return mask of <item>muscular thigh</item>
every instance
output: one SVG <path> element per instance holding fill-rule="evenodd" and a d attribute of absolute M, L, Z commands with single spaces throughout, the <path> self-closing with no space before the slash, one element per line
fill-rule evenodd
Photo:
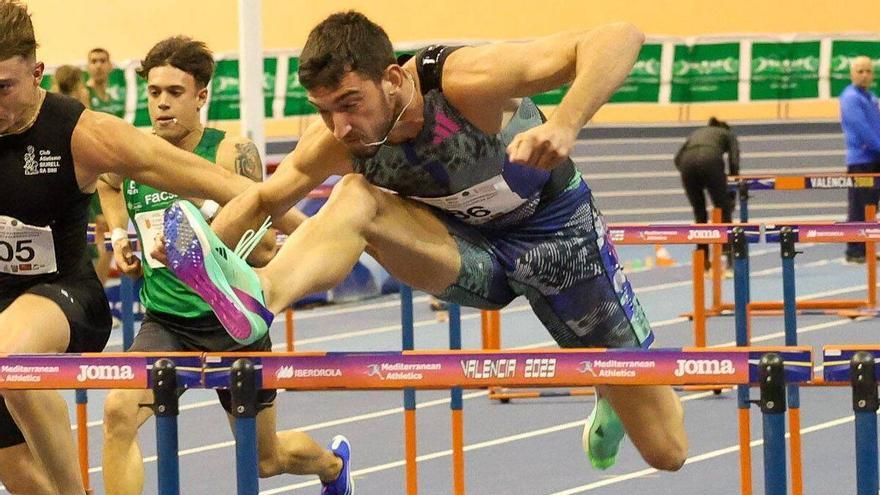
<path fill-rule="evenodd" d="M 23 294 L 11 302 L 0 314 L 0 353 L 64 352 L 70 343 L 70 323 L 59 305 L 46 297 L 29 294 Z"/>
<path fill-rule="evenodd" d="M 450 234 L 445 223 L 439 219 L 437 210 L 414 201 L 391 194 L 370 186 L 379 206 L 376 218 L 366 235 L 367 251 L 388 270 L 390 274 L 415 288 L 435 294 L 440 293 L 455 281 L 459 274 L 461 262 L 457 243 Z"/>

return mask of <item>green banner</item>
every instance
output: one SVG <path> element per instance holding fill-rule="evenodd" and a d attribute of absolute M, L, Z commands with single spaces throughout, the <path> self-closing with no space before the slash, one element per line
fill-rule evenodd
<path fill-rule="evenodd" d="M 740 58 L 738 41 L 730 43 L 704 44 L 691 46 L 683 45 L 676 45 L 674 51 L 673 71 L 671 93 L 671 102 L 678 103 L 717 101 L 736 101 L 738 97 L 738 87 Z"/>
<path fill-rule="evenodd" d="M 627 79 L 609 101 L 613 103 L 646 102 L 657 103 L 659 99 L 661 76 L 661 60 L 662 44 L 645 44 L 642 48 L 631 72 Z"/>
<path fill-rule="evenodd" d="M 838 97 L 845 87 L 851 83 L 850 72 L 850 65 L 853 59 L 859 56 L 868 56 L 874 61 L 874 74 L 880 74 L 880 41 L 864 41 L 834 40 L 832 44 L 830 71 L 830 88 L 832 97 Z M 880 77 L 875 77 L 872 91 L 876 94 L 880 93 Z"/>
<path fill-rule="evenodd" d="M 40 83 L 41 88 L 48 91 L 51 90 L 52 84 L 54 80 L 54 74 L 50 74 L 44 73 Z"/>
<path fill-rule="evenodd" d="M 758 42 L 752 43 L 751 68 L 751 87 L 750 96 L 752 100 L 775 100 L 805 98 L 817 98 L 819 94 L 819 83 L 820 42 L 816 41 L 786 43 Z"/>
<path fill-rule="evenodd" d="M 316 113 L 316 109 L 308 102 L 305 88 L 299 82 L 298 76 L 299 58 L 293 56 L 289 57 L 284 106 L 283 117 L 292 116 L 307 115 Z"/>
<path fill-rule="evenodd" d="M 237 59 L 217 60 L 212 83 L 208 114 L 208 121 L 225 120 L 236 120 L 240 118 L 240 89 L 239 64 Z M 262 86 L 264 98 L 264 109 L 266 118 L 272 118 L 272 100 L 274 96 L 274 88 L 277 66 L 277 58 L 273 57 L 263 58 L 263 77 Z"/>
<path fill-rule="evenodd" d="M 262 83 L 263 87 L 264 103 L 264 115 L 266 119 L 274 118 L 273 105 L 277 73 L 278 57 L 267 57 L 263 59 L 263 79 Z"/>
<path fill-rule="evenodd" d="M 151 127 L 152 125 L 149 115 L 147 96 L 147 81 L 139 76 L 136 77 L 137 85 L 136 91 L 138 96 L 137 99 L 136 107 L 133 124 L 139 127 Z"/>

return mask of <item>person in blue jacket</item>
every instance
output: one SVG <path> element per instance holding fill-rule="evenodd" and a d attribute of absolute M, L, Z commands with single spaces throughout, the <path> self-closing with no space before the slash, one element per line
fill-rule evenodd
<path fill-rule="evenodd" d="M 845 136 L 846 146 L 846 164 L 848 173 L 880 173 L 880 110 L 877 97 L 870 89 L 874 81 L 873 62 L 868 56 L 858 56 L 851 63 L 851 84 L 844 89 L 840 96 L 841 125 Z M 867 204 L 877 204 L 880 194 L 877 189 L 851 188 L 848 192 L 848 221 L 864 221 L 864 209 Z M 865 263 L 865 243 L 848 243 L 845 254 L 846 262 Z"/>

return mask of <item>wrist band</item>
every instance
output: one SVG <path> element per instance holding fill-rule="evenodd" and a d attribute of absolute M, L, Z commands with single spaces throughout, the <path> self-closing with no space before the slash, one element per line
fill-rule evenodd
<path fill-rule="evenodd" d="M 216 215 L 220 208 L 220 206 L 217 202 L 210 200 L 205 200 L 199 210 L 205 219 L 209 221 L 213 219 Z"/>
<path fill-rule="evenodd" d="M 128 241 L 128 233 L 127 229 L 119 228 L 114 228 L 111 233 L 110 240 L 111 238 L 111 243 L 115 243 L 118 240 L 124 240 Z"/>

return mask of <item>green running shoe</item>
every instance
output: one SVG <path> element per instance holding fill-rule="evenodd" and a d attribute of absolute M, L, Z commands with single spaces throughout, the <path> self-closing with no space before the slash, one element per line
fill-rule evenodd
<path fill-rule="evenodd" d="M 623 426 L 619 418 L 607 400 L 597 395 L 596 405 L 587 419 L 582 438 L 583 448 L 594 468 L 604 470 L 615 464 L 620 444 L 625 434 Z"/>
<path fill-rule="evenodd" d="M 265 336 L 275 316 L 266 307 L 259 278 L 243 258 L 225 246 L 209 227 L 196 207 L 188 201 L 177 201 L 165 211 L 164 218 L 165 247 L 168 261 L 168 267 L 176 276 L 204 299 L 211 307 L 231 337 L 241 344 L 250 344 Z"/>

